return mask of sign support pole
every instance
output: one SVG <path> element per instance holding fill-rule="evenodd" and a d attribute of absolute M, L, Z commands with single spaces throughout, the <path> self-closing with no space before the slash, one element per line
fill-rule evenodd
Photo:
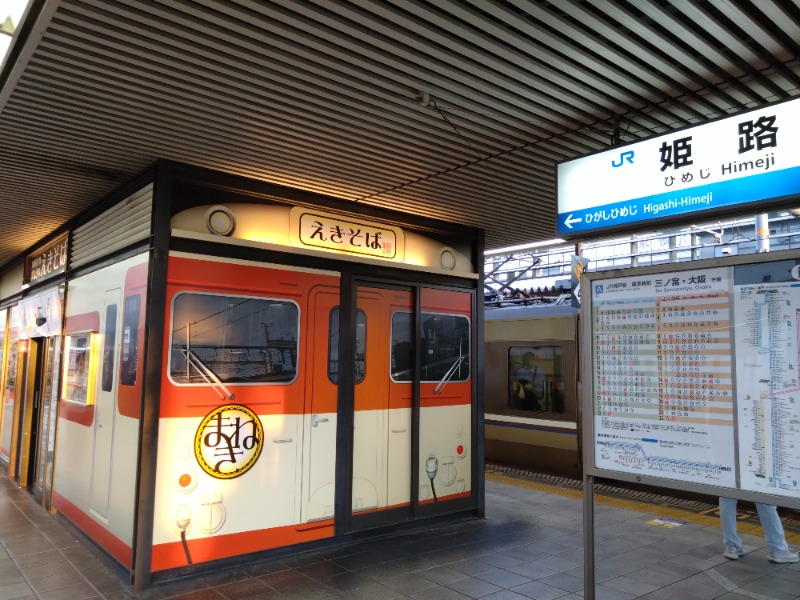
<path fill-rule="evenodd" d="M 594 499 L 594 476 L 585 473 L 583 484 L 583 496 L 584 502 L 583 509 L 584 533 L 583 537 L 584 555 L 584 600 L 594 600 L 595 582 L 594 547 L 594 513 L 593 509 Z"/>

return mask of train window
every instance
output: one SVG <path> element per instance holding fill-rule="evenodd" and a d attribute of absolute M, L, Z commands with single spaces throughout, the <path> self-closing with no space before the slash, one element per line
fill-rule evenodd
<path fill-rule="evenodd" d="M 564 355 L 563 348 L 559 346 L 540 345 L 538 346 L 511 346 L 508 352 L 509 408 L 519 410 L 548 413 L 564 413 Z"/>
<path fill-rule="evenodd" d="M 295 302 L 260 298 L 194 293 L 180 293 L 173 299 L 172 328 L 169 375 L 175 384 L 254 383 L 290 383 L 296 378 L 299 325 L 299 309 Z"/>
<path fill-rule="evenodd" d="M 113 383 L 114 363 L 116 338 L 117 304 L 111 304 L 106 307 L 105 326 L 103 345 L 103 358 L 101 382 L 101 390 L 107 392 L 112 391 Z"/>
<path fill-rule="evenodd" d="M 355 348 L 355 370 L 354 377 L 356 385 L 365 379 L 366 367 L 366 314 L 358 308 L 357 313 Z M 329 329 L 330 333 L 329 340 L 329 362 L 328 375 L 331 382 L 337 385 L 338 381 L 338 354 L 339 332 L 339 307 L 334 307 L 331 312 Z"/>
<path fill-rule="evenodd" d="M 120 384 L 128 386 L 132 386 L 136 385 L 137 373 L 137 363 L 139 338 L 140 306 L 140 295 L 125 297 L 123 309 L 123 325 L 121 366 L 120 371 Z"/>
<path fill-rule="evenodd" d="M 468 380 L 470 375 L 470 329 L 469 320 L 464 316 L 422 313 L 421 318 L 422 327 L 421 346 L 421 382 L 463 382 Z M 392 378 L 396 381 L 411 381 L 413 370 L 412 356 L 413 314 L 405 312 L 396 312 L 392 318 Z"/>
<path fill-rule="evenodd" d="M 397 312 L 392 315 L 391 336 L 392 343 L 391 348 L 391 376 L 394 381 L 403 382 L 411 382 L 413 374 L 413 314 L 405 312 Z"/>

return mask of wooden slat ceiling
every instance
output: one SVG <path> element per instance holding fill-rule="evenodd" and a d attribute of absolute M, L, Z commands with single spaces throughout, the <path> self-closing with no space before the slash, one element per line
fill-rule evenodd
<path fill-rule="evenodd" d="M 66 0 L 34 3 L 39 14 L 30 34 L 20 38 L 0 77 L 0 266 L 160 157 L 486 229 L 487 249 L 553 238 L 555 229 L 554 162 L 798 95 L 799 83 L 800 5 L 794 0 L 273 0 Z"/>

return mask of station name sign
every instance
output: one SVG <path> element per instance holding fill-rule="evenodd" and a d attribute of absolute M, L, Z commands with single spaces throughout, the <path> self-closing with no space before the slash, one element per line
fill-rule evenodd
<path fill-rule="evenodd" d="M 46 246 L 27 256 L 25 260 L 23 279 L 23 284 L 29 284 L 44 280 L 52 276 L 62 273 L 66 270 L 68 246 L 68 234 L 64 234 Z"/>
<path fill-rule="evenodd" d="M 800 193 L 800 100 L 792 100 L 605 151 L 577 159 L 562 162 L 557 165 L 557 236 L 562 237 L 581 237 L 609 229 L 639 228 L 655 220 L 674 220 L 705 211 L 729 210 L 759 203 Z"/>

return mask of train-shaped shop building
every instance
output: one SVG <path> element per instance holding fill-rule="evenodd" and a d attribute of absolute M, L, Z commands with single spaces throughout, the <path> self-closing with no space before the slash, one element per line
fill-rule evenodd
<path fill-rule="evenodd" d="M 33 493 L 45 507 L 66 517 L 129 573 L 136 586 L 205 568 L 318 546 L 366 531 L 383 532 L 425 519 L 480 516 L 484 508 L 480 457 L 483 437 L 479 359 L 482 349 L 482 231 L 160 160 L 130 183 L 20 257 L 0 277 L 0 317 L 3 405 L 0 420 L 0 459 L 8 464 L 8 475 Z"/>

